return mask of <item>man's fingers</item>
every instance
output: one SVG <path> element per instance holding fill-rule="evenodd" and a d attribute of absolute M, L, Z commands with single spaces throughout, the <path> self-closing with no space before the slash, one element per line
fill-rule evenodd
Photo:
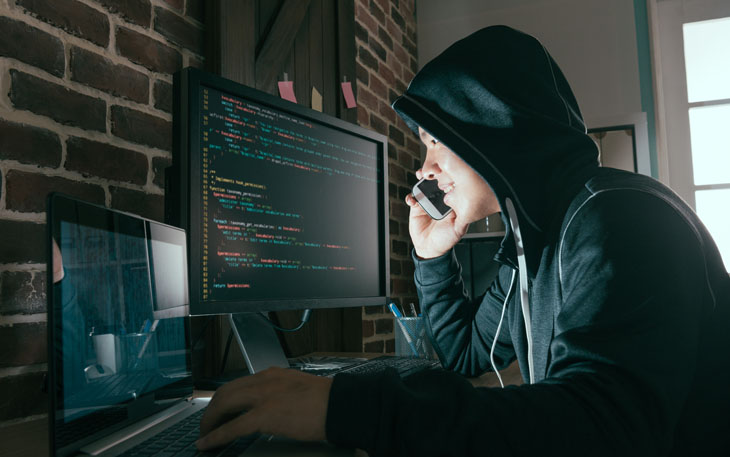
<path fill-rule="evenodd" d="M 225 445 L 235 440 L 240 437 L 250 435 L 256 433 L 255 418 L 254 414 L 250 413 L 245 413 L 225 423 L 206 434 L 196 442 L 196 447 L 200 450 L 207 450 L 217 448 Z"/>
<path fill-rule="evenodd" d="M 239 378 L 224 385 L 216 391 L 201 420 L 200 428 L 202 437 L 221 424 L 243 411 L 255 408 L 260 399 L 266 397 L 268 392 L 278 385 L 271 381 L 281 375 L 285 370 L 277 368 L 271 368 L 256 374 Z"/>

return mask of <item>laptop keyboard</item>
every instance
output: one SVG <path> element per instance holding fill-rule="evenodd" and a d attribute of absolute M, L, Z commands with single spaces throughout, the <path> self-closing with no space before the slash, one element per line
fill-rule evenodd
<path fill-rule="evenodd" d="M 205 409 L 202 409 L 165 430 L 123 453 L 118 457 L 130 457 L 135 456 L 146 457 L 150 456 L 159 457 L 191 457 L 195 456 L 216 457 L 234 457 L 245 451 L 259 436 L 255 435 L 240 438 L 224 448 L 218 450 L 202 452 L 197 450 L 194 443 L 199 437 L 199 423 Z"/>
<path fill-rule="evenodd" d="M 382 356 L 342 368 L 335 368 L 331 370 L 323 370 L 309 371 L 320 376 L 331 377 L 339 373 L 358 374 L 369 374 L 381 372 L 389 368 L 395 369 L 401 377 L 405 377 L 427 369 L 435 369 L 441 366 L 438 362 L 433 360 L 421 358 L 400 356 Z"/>

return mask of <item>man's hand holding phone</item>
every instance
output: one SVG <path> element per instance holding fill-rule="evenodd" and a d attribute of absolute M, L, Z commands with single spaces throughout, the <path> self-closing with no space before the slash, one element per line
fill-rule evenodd
<path fill-rule="evenodd" d="M 468 229 L 468 224 L 460 223 L 455 212 L 443 204 L 443 192 L 434 192 L 434 186 L 438 191 L 437 180 L 428 180 L 422 179 L 422 173 L 419 169 L 415 174 L 420 181 L 415 185 L 412 193 L 406 196 L 406 204 L 410 207 L 409 224 L 409 230 L 416 254 L 421 258 L 426 259 L 438 257 L 448 252 L 462 237 Z M 428 208 L 428 212 L 423 208 Z"/>

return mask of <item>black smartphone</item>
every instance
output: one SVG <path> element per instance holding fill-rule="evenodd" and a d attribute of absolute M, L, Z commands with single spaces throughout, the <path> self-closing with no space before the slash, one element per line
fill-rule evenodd
<path fill-rule="evenodd" d="M 413 196 L 420 205 L 429 216 L 436 220 L 442 219 L 452 211 L 452 208 L 446 205 L 443 200 L 445 194 L 438 186 L 438 180 L 421 179 L 413 188 Z"/>

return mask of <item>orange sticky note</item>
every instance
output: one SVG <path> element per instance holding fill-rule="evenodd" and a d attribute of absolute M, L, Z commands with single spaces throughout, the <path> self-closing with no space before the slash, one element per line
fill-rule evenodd
<path fill-rule="evenodd" d="M 352 89 L 351 82 L 342 82 L 341 85 L 342 90 L 346 103 L 346 108 L 353 108 L 357 106 L 354 95 Z"/>
<path fill-rule="evenodd" d="M 293 81 L 278 81 L 278 87 L 281 98 L 292 102 L 297 104 L 297 101 L 294 92 L 293 85 Z"/>

